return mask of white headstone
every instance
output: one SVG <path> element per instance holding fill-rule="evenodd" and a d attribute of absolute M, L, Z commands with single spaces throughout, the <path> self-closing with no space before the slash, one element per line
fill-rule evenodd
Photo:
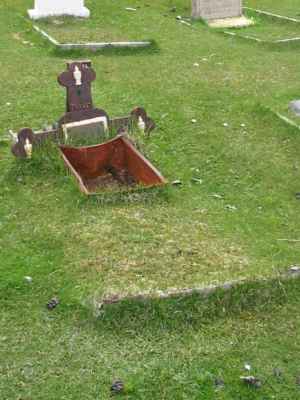
<path fill-rule="evenodd" d="M 90 17 L 90 11 L 84 5 L 84 0 L 35 0 L 34 9 L 28 10 L 28 13 L 31 19 L 36 19 L 48 17 L 52 16 L 56 16 L 69 15 L 77 17 Z"/>
<path fill-rule="evenodd" d="M 242 15 L 242 0 L 192 0 L 192 17 L 197 18 L 202 18 L 206 20 L 227 18 L 238 17 Z"/>

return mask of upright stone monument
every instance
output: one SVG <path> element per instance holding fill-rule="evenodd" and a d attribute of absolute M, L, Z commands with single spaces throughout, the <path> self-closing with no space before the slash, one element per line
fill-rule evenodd
<path fill-rule="evenodd" d="M 207 20 L 229 18 L 236 17 L 240 17 L 242 14 L 242 0 L 192 0 L 192 17 L 197 18 L 202 18 Z"/>
<path fill-rule="evenodd" d="M 31 19 L 36 19 L 48 17 L 52 16 L 56 16 L 69 15 L 77 17 L 84 17 L 86 18 L 90 16 L 90 12 L 84 5 L 84 0 L 35 0 L 34 9 L 28 10 L 28 13 Z"/>
<path fill-rule="evenodd" d="M 241 27 L 252 25 L 254 21 L 242 15 L 242 0 L 192 0 L 192 17 L 196 19 L 201 18 L 205 19 L 210 27 L 220 28 Z"/>

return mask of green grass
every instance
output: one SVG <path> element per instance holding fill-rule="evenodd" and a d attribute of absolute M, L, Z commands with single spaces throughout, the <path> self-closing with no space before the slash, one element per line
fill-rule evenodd
<path fill-rule="evenodd" d="M 5 0 L 0 3 L 0 47 L 1 89 L 0 139 L 10 129 L 17 130 L 25 125 L 38 128 L 59 119 L 65 111 L 65 92 L 56 82 L 57 75 L 64 70 L 67 57 L 90 57 L 98 78 L 93 86 L 94 104 L 107 110 L 111 117 L 126 115 L 137 105 L 144 106 L 159 127 L 142 144 L 143 151 L 170 182 L 180 178 L 182 186 L 124 194 L 104 194 L 96 199 L 84 198 L 54 152 L 31 161 L 15 162 L 5 141 L 0 143 L 0 238 L 1 342 L 1 399 L 86 399 L 107 398 L 110 381 L 119 376 L 130 384 L 128 398 L 189 399 L 208 398 L 233 399 L 296 399 L 300 394 L 295 382 L 298 371 L 297 361 L 298 297 L 299 283 L 269 287 L 270 299 L 261 295 L 259 284 L 254 285 L 253 292 L 258 305 L 252 306 L 253 297 L 238 292 L 228 301 L 222 318 L 223 296 L 213 298 L 204 316 L 202 311 L 203 303 L 194 298 L 163 303 L 123 304 L 108 309 L 105 315 L 97 319 L 91 314 L 91 298 L 101 302 L 102 296 L 135 294 L 142 292 L 199 287 L 234 280 L 272 279 L 292 264 L 298 264 L 300 253 L 299 240 L 299 203 L 294 196 L 299 190 L 299 132 L 276 119 L 265 107 L 276 105 L 283 108 L 299 91 L 298 49 L 293 46 L 272 48 L 223 36 L 198 22 L 189 27 L 176 22 L 175 15 L 190 15 L 186 1 L 155 0 L 147 7 L 148 2 L 140 0 L 138 13 L 128 14 L 121 10 L 138 3 L 121 1 L 86 2 L 92 13 L 92 19 L 82 24 L 100 26 L 102 6 L 106 25 L 111 19 L 110 6 L 121 25 L 111 28 L 112 38 L 153 39 L 157 44 L 157 48 L 140 51 L 107 51 L 89 54 L 59 54 L 33 31 L 25 16 L 32 0 Z M 252 363 L 256 373 L 270 382 L 257 392 L 239 385 L 239 377 L 245 361 Z M 44 304 L 56 294 L 63 304 L 51 315 L 44 308 Z M 225 389 L 215 394 L 212 382 L 218 374 L 226 381 Z M 273 365 L 284 369 L 284 382 L 278 382 L 272 376 Z M 33 277 L 32 287 L 24 283 L 24 275 Z M 245 299 L 250 301 L 249 307 L 237 308 Z M 274 12 L 283 3 L 274 0 Z M 74 23 L 66 19 L 63 30 Z M 175 5 L 176 13 L 168 11 Z"/>
<path fill-rule="evenodd" d="M 149 9 L 141 4 L 141 25 L 150 25 L 159 44 L 158 51 L 102 53 L 91 56 L 98 78 L 93 87 L 95 104 L 106 109 L 111 116 L 125 115 L 137 104 L 144 105 L 159 127 L 143 145 L 144 152 L 169 180 L 180 179 L 184 185 L 157 192 L 146 192 L 125 196 L 104 196 L 97 201 L 88 201 L 67 184 L 69 177 L 51 175 L 39 168 L 35 169 L 20 182 L 18 173 L 13 174 L 15 162 L 7 149 L 2 152 L 2 186 L 5 193 L 5 201 L 1 213 L 7 220 L 0 240 L 7 254 L 6 263 L 14 265 L 16 255 L 9 249 L 20 242 L 20 253 L 26 255 L 32 241 L 43 252 L 45 236 L 54 241 L 60 240 L 61 253 L 59 269 L 64 269 L 75 287 L 80 283 L 80 296 L 122 294 L 218 284 L 228 280 L 274 276 L 281 270 L 298 261 L 299 249 L 296 243 L 277 241 L 282 238 L 298 239 L 297 215 L 299 204 L 293 196 L 300 189 L 295 164 L 300 145 L 297 133 L 260 108 L 259 103 L 268 104 L 281 90 L 288 91 L 290 85 L 294 93 L 298 74 L 297 53 L 294 49 L 270 50 L 221 36 L 201 24 L 196 24 L 194 29 L 177 23 L 173 13 L 166 18 L 161 10 L 168 11 L 173 3 L 153 2 L 151 14 L 158 21 L 154 26 L 148 18 Z M 3 104 L 6 111 L 1 117 L 2 131 L 27 125 L 37 127 L 60 118 L 64 109 L 64 90 L 56 84 L 56 76 L 64 67 L 64 59 L 54 54 L 35 33 L 26 33 L 27 23 L 20 15 L 29 5 L 24 2 L 17 7 L 2 5 L 8 24 L 2 27 L 6 44 L 3 49 L 2 68 L 7 96 Z M 29 265 L 26 273 L 34 275 L 39 267 L 37 262 Z M 25 270 L 18 266 L 15 279 L 22 279 Z M 186 12 L 183 3 L 177 1 L 178 15 Z M 32 41 L 33 46 L 15 38 L 17 34 Z M 17 230 L 19 218 L 27 216 Z M 192 118 L 198 119 L 196 124 L 191 123 Z"/>
<path fill-rule="evenodd" d="M 244 14 L 250 18 L 254 20 L 255 24 L 245 28 L 237 29 L 235 28 L 231 29 L 227 29 L 227 31 L 232 31 L 237 33 L 242 36 L 249 36 L 253 38 L 259 39 L 263 41 L 270 42 L 281 40 L 300 38 L 300 22 L 298 23 L 283 20 L 273 17 L 258 14 L 252 11 L 247 10 Z"/>
<path fill-rule="evenodd" d="M 298 20 L 300 16 L 299 7 L 297 0 L 286 0 L 282 1 L 266 0 L 245 0 L 245 6 L 246 6 L 277 14 L 294 18 L 298 18 Z"/>
<path fill-rule="evenodd" d="M 137 1 L 131 2 L 131 7 L 136 7 L 137 11 L 127 11 L 128 4 L 125 1 L 117 2 L 106 1 L 102 2 L 100 7 L 96 4 L 91 4 L 92 18 L 88 19 L 58 18 L 50 18 L 39 22 L 39 26 L 44 29 L 57 40 L 62 43 L 71 43 L 123 41 L 138 41 L 150 39 L 155 31 L 155 26 L 158 9 L 155 3 L 146 5 Z M 146 11 L 149 24 L 140 24 L 140 14 L 144 15 Z M 114 18 L 110 18 L 113 14 Z"/>
<path fill-rule="evenodd" d="M 38 282 L 33 281 L 32 285 L 20 283 L 19 288 L 2 297 L 1 328 L 0 340 L 1 352 L 1 376 L 0 387 L 2 398 L 7 399 L 88 399 L 110 399 L 110 384 L 117 378 L 124 380 L 126 391 L 120 398 L 129 399 L 230 399 L 299 399 L 300 389 L 296 382 L 300 372 L 298 363 L 300 322 L 299 315 L 299 280 L 283 285 L 278 283 L 265 284 L 225 294 L 219 293 L 203 302 L 194 297 L 163 302 L 124 303 L 108 308 L 95 320 L 85 308 L 70 301 L 66 293 L 61 298 L 62 303 L 52 312 L 46 311 L 44 304 L 48 299 L 48 288 L 43 290 Z M 243 369 L 246 362 L 252 366 L 251 373 L 259 378 L 263 384 L 261 390 L 248 387 L 240 382 L 240 376 L 248 373 Z M 225 388 L 216 388 L 215 379 L 223 379 Z M 274 369 L 281 371 L 281 377 L 274 376 Z"/>

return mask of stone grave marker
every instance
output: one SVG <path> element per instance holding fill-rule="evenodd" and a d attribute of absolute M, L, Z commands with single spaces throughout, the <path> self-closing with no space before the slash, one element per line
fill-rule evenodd
<path fill-rule="evenodd" d="M 242 0 L 192 0 L 192 18 L 202 18 L 206 20 L 222 19 L 225 18 L 240 17 L 242 14 Z"/>
<path fill-rule="evenodd" d="M 84 6 L 84 0 L 35 0 L 34 5 L 34 9 L 28 10 L 28 13 L 31 19 L 36 19 L 49 17 L 53 16 L 57 16 L 68 15 L 76 17 L 84 17 L 86 18 L 90 16 L 90 10 Z"/>

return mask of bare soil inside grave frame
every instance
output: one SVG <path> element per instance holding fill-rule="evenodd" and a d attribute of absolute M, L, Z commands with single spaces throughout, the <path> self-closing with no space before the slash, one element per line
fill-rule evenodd
<path fill-rule="evenodd" d="M 88 195 L 95 194 L 104 190 L 117 190 L 121 187 L 129 188 L 138 185 L 149 187 L 164 185 L 166 181 L 159 171 L 134 147 L 130 140 L 123 136 L 117 136 L 117 137 L 105 143 L 93 146 L 75 148 L 67 146 L 59 146 L 64 162 L 76 179 L 80 189 L 83 193 Z"/>

